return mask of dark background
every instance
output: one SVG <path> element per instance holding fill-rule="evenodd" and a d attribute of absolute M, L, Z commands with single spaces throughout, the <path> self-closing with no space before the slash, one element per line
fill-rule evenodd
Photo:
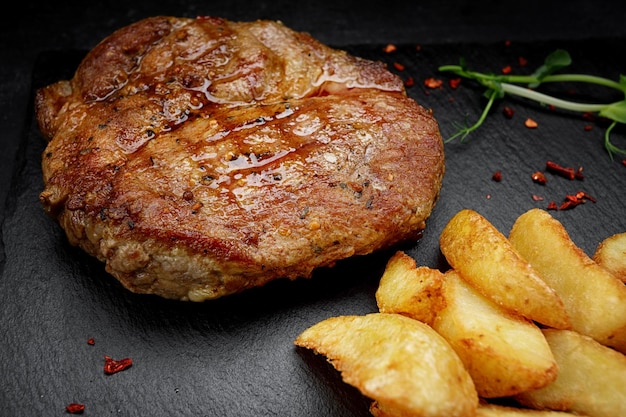
<path fill-rule="evenodd" d="M 367 58 L 402 63 L 407 68 L 398 75 L 415 77 L 416 85 L 407 90 L 412 97 L 434 111 L 445 137 L 454 131 L 454 123 L 477 118 L 483 104 L 481 89 L 465 81 L 458 90 L 428 90 L 421 81 L 431 76 L 447 79 L 436 70 L 440 64 L 456 64 L 461 55 L 479 69 L 496 71 L 508 63 L 517 71 L 531 71 L 555 48 L 566 48 L 574 58 L 573 70 L 617 79 L 626 69 L 626 2 L 534 1 L 521 2 L 440 0 L 435 2 L 243 1 L 77 2 L 14 3 L 15 11 L 2 13 L 0 28 L 0 289 L 0 416 L 62 416 L 69 402 L 84 402 L 86 415 L 165 416 L 367 416 L 369 401 L 341 381 L 340 376 L 322 359 L 292 346 L 293 338 L 306 327 L 331 315 L 368 313 L 376 309 L 373 294 L 391 251 L 339 263 L 335 269 L 321 271 L 311 280 L 279 282 L 239 295 L 201 304 L 178 303 L 129 293 L 104 272 L 103 265 L 68 245 L 61 230 L 45 216 L 36 198 L 41 189 L 40 155 L 45 144 L 32 118 L 33 89 L 71 75 L 85 52 L 116 29 L 148 16 L 163 14 L 183 16 L 212 15 L 234 20 L 275 19 L 294 29 L 309 32 L 320 41 Z M 603 123 L 596 123 L 588 133 L 582 128 L 590 123 L 577 115 L 549 111 L 520 100 L 499 102 L 485 124 L 466 144 L 446 144 L 447 171 L 440 198 L 422 240 L 403 248 L 421 264 L 445 268 L 436 240 L 447 220 L 462 207 L 479 210 L 506 234 L 518 214 L 582 189 L 598 199 L 570 210 L 553 212 L 588 255 L 602 238 L 626 230 L 626 168 L 618 157 L 611 161 L 602 145 Z M 548 158 L 565 165 L 584 166 L 585 181 L 575 183 L 548 174 L 549 183 L 543 187 L 529 181 L 531 172 L 543 169 Z M 133 368 L 107 377 L 102 373 L 103 355 L 134 358 Z M 591 101 L 623 99 L 612 93 L 592 89 L 579 91 Z M 516 108 L 515 118 L 509 121 L 500 115 L 503 104 Z M 539 121 L 539 128 L 531 131 L 522 126 L 526 116 Z M 382 47 L 391 42 L 400 47 L 393 55 L 382 53 Z M 519 55 L 529 59 L 529 69 L 515 66 Z M 619 145 L 626 148 L 622 127 L 614 132 Z M 501 169 L 504 181 L 496 184 L 490 176 Z M 533 193 L 545 199 L 534 201 Z M 93 336 L 96 345 L 86 343 Z"/>

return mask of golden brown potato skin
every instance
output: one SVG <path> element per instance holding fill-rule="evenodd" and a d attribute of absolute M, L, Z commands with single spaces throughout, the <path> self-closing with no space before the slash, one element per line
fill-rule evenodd
<path fill-rule="evenodd" d="M 133 292 L 157 294 L 166 298 L 200 301 L 234 293 L 280 278 L 308 277 L 316 267 L 331 266 L 339 259 L 368 253 L 418 236 L 436 201 L 444 172 L 444 152 L 438 125 L 431 113 L 406 96 L 401 79 L 381 65 L 328 47 L 308 36 L 271 21 L 235 22 L 209 17 L 191 19 L 162 16 L 139 21 L 112 34 L 89 52 L 70 81 L 60 81 L 37 91 L 36 113 L 41 131 L 49 141 L 41 159 L 45 188 L 39 197 L 46 211 L 61 223 L 71 243 L 106 262 L 106 269 Z"/>

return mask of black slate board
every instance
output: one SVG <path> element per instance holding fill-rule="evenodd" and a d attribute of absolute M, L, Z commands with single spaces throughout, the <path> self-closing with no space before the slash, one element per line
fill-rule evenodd
<path fill-rule="evenodd" d="M 6 250 L 6 262 L 0 283 L 0 372 L 4 382 L 0 392 L 0 416 L 63 416 L 66 405 L 74 401 L 87 405 L 84 415 L 167 416 L 368 416 L 369 399 L 342 382 L 340 375 L 321 357 L 293 346 L 293 339 L 307 327 L 330 316 L 376 312 L 374 293 L 387 260 L 396 249 L 406 250 L 421 265 L 446 268 L 438 247 L 438 237 L 446 222 L 461 208 L 478 210 L 506 235 L 517 216 L 533 207 L 546 208 L 549 201 L 561 202 L 565 195 L 583 190 L 598 200 L 552 214 L 564 224 L 574 241 L 590 255 L 602 238 L 626 230 L 626 168 L 619 157 L 611 161 L 602 144 L 604 124 L 595 122 L 589 132 L 583 128 L 591 123 L 578 115 L 552 111 L 522 100 L 506 99 L 498 103 L 482 128 L 475 132 L 464 145 L 454 142 L 446 145 L 447 170 L 441 195 L 420 242 L 370 256 L 342 261 L 335 268 L 319 270 L 311 280 L 280 281 L 238 295 L 199 304 L 176 302 L 128 292 L 105 272 L 102 264 L 69 245 L 59 227 L 45 215 L 37 199 L 42 188 L 40 157 L 45 143 L 33 119 L 27 120 L 2 231 Z M 554 48 L 568 49 L 573 59 L 572 72 L 587 72 L 615 79 L 626 69 L 626 53 L 604 54 L 593 40 L 535 44 L 399 45 L 395 54 L 382 53 L 383 46 L 355 46 L 347 49 L 356 55 L 406 66 L 398 75 L 416 80 L 407 93 L 435 113 L 445 138 L 454 131 L 454 123 L 476 120 L 485 102 L 480 88 L 466 80 L 454 91 L 446 83 L 449 77 L 436 71 L 439 65 L 457 63 L 462 56 L 475 69 L 497 72 L 507 64 L 519 72 L 532 72 Z M 34 89 L 72 75 L 84 51 L 53 51 L 41 56 L 32 78 Z M 549 174 L 545 187 L 532 182 L 530 176 L 535 170 L 543 170 L 548 159 L 564 165 L 584 168 L 584 181 L 571 181 Z M 103 373 L 104 355 L 118 359 L 132 357 L 133 367 L 110 377 Z M 583 98 L 600 101 L 620 99 L 619 95 L 603 90 L 586 90 L 573 86 Z M 606 50 L 623 51 L 626 39 L 603 39 Z M 442 89 L 429 90 L 421 83 L 430 76 L 445 80 Z M 618 145 L 626 148 L 625 131 L 621 128 L 613 131 Z M 500 114 L 505 104 L 517 111 L 511 121 Z M 536 130 L 526 129 L 522 122 L 530 116 L 540 124 Z M 494 171 L 502 171 L 502 182 L 491 180 Z M 529 61 L 527 68 L 518 65 L 520 55 Z M 533 194 L 545 198 L 536 202 Z"/>

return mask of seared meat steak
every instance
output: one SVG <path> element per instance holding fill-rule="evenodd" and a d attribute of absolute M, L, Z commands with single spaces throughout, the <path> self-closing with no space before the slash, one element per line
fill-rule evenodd
<path fill-rule="evenodd" d="M 272 21 L 234 22 L 211 17 L 192 19 L 163 16 L 145 19 L 113 33 L 89 52 L 70 81 L 60 81 L 37 91 L 36 113 L 40 128 L 49 142 L 41 158 L 45 188 L 39 197 L 46 211 L 61 224 L 70 242 L 106 263 L 106 270 L 132 292 L 157 294 L 166 298 L 200 301 L 231 294 L 281 278 L 309 277 L 315 268 L 331 266 L 338 260 L 367 253 L 418 237 L 436 201 L 444 172 L 443 146 L 436 120 L 431 113 L 406 96 L 402 81 L 382 65 L 325 46 L 309 36 Z"/>

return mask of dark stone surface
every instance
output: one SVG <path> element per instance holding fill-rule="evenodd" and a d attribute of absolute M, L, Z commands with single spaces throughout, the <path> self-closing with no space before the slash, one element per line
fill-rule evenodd
<path fill-rule="evenodd" d="M 615 79 L 626 69 L 625 53 L 607 54 L 603 51 L 623 51 L 626 38 L 624 7 L 578 2 L 526 2 L 523 10 L 507 11 L 501 2 L 444 2 L 414 6 L 386 2 L 385 7 L 307 5 L 295 2 L 239 2 L 212 4 L 168 1 L 159 4 L 140 2 L 120 8 L 111 2 L 86 6 L 84 2 L 21 6 L 22 13 L 3 16 L 0 44 L 4 58 L 1 68 L 0 104 L 2 108 L 2 192 L 0 280 L 0 416 L 64 416 L 64 407 L 73 401 L 87 404 L 84 415 L 167 416 L 368 416 L 369 400 L 344 382 L 324 358 L 294 347 L 293 340 L 305 328 L 329 316 L 375 312 L 374 293 L 390 252 L 341 262 L 333 269 L 319 270 L 312 280 L 281 281 L 235 296 L 200 304 L 182 303 L 129 293 L 105 272 L 102 264 L 68 245 L 60 228 L 45 215 L 37 199 L 42 187 L 40 157 L 45 143 L 32 118 L 33 89 L 71 75 L 86 51 L 115 28 L 152 14 L 216 15 L 243 20 L 269 18 L 281 20 L 295 29 L 308 31 L 321 40 L 367 58 L 404 63 L 403 77 L 413 76 L 417 83 L 407 90 L 412 97 L 435 112 L 445 137 L 454 132 L 454 123 L 477 118 L 484 103 L 481 88 L 464 80 L 459 89 L 426 90 L 421 83 L 426 77 L 448 78 L 436 70 L 440 64 L 456 63 L 462 55 L 472 67 L 496 72 L 509 63 L 517 71 L 531 71 L 555 48 L 566 48 L 573 57 L 572 71 L 593 73 Z M 438 248 L 438 235 L 451 216 L 464 207 L 478 210 L 506 235 L 517 216 L 525 211 L 582 190 L 598 199 L 567 211 L 551 212 L 565 225 L 574 241 L 590 255 L 601 238 L 626 230 L 626 169 L 619 158 L 612 161 L 603 148 L 603 123 L 586 132 L 580 115 L 551 111 L 521 100 L 500 100 L 485 124 L 464 144 L 446 144 L 447 171 L 439 202 L 420 241 L 402 248 L 423 265 L 446 268 Z M 547 160 L 584 169 L 585 181 L 570 181 L 548 174 L 548 184 L 541 186 L 530 181 L 531 172 L 543 169 Z M 103 371 L 104 355 L 135 360 L 131 369 L 107 377 Z M 598 101 L 621 98 L 604 91 L 578 91 Z M 516 108 L 511 121 L 501 115 L 503 104 Z M 388 42 L 399 44 L 393 56 L 380 52 Z M 527 116 L 537 120 L 539 127 L 531 131 L 522 124 Z M 517 66 L 519 55 L 529 59 L 528 69 Z M 624 128 L 613 131 L 623 148 Z M 502 171 L 502 182 L 490 180 L 496 170 Z M 545 198 L 535 202 L 532 194 Z"/>

